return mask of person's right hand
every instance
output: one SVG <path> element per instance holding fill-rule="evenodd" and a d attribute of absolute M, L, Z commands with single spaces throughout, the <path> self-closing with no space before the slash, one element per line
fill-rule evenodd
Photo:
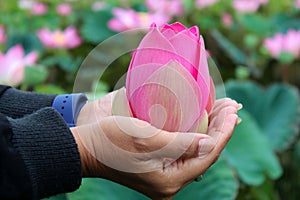
<path fill-rule="evenodd" d="M 216 101 L 212 112 L 210 115 L 208 134 L 190 133 L 173 133 L 157 129 L 146 122 L 134 118 L 117 116 L 108 116 L 97 122 L 76 127 L 71 129 L 78 145 L 82 162 L 84 176 L 89 177 L 98 177 L 108 179 L 136 190 L 144 194 L 153 199 L 171 199 L 180 190 L 196 178 L 201 175 L 215 162 L 227 143 L 231 136 L 234 128 L 238 121 L 237 113 L 239 106 L 236 102 L 227 98 Z"/>

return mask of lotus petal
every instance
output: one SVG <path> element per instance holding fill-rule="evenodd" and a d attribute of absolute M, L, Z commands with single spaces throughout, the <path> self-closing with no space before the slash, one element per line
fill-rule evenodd
<path fill-rule="evenodd" d="M 193 132 L 206 134 L 208 129 L 208 124 L 209 120 L 207 111 L 204 111 L 202 115 L 197 121 L 196 119 L 196 121 L 192 127 L 189 131 L 189 132 Z"/>
<path fill-rule="evenodd" d="M 188 30 L 187 29 L 185 26 L 178 22 L 176 22 L 170 25 L 176 33 L 178 33 L 184 30 Z"/>
<path fill-rule="evenodd" d="M 208 65 L 206 53 L 203 37 L 201 35 L 200 40 L 200 46 L 201 44 L 200 53 L 200 58 L 199 65 L 198 69 L 199 73 L 198 75 L 202 75 L 202 76 L 207 84 L 208 88 L 209 87 L 210 81 L 210 77 Z"/>
<path fill-rule="evenodd" d="M 153 62 L 153 58 L 154 58 L 158 55 L 156 54 L 150 57 L 147 57 L 150 55 L 145 56 L 143 55 L 146 50 L 149 49 L 157 49 L 162 51 L 171 52 L 175 52 L 175 50 L 172 46 L 171 44 L 162 34 L 157 28 L 151 28 L 152 30 L 144 37 L 140 43 L 139 47 L 137 49 L 134 53 L 130 66 L 129 70 L 134 67 L 139 65 Z"/>
<path fill-rule="evenodd" d="M 38 57 L 38 53 L 36 52 L 32 52 L 27 55 L 26 56 L 24 59 L 24 64 L 27 65 L 34 65 L 32 64 L 36 63 Z"/>
<path fill-rule="evenodd" d="M 208 101 L 206 106 L 206 110 L 209 115 L 212 109 L 216 98 L 215 93 L 215 89 L 214 84 L 212 78 L 210 78 L 210 91 Z"/>
<path fill-rule="evenodd" d="M 196 36 L 197 40 L 199 38 L 200 34 L 199 35 L 199 30 L 198 26 L 194 26 L 190 28 L 189 27 L 189 31 Z"/>
<path fill-rule="evenodd" d="M 164 31 L 162 31 L 162 33 L 166 38 L 167 39 L 171 38 L 176 35 L 175 31 L 171 29 L 164 29 Z"/>
<path fill-rule="evenodd" d="M 9 49 L 7 53 L 6 54 L 6 59 L 8 63 L 12 63 L 16 61 L 17 60 L 22 60 L 24 55 L 24 51 L 21 45 L 17 45 Z"/>
<path fill-rule="evenodd" d="M 125 88 L 121 88 L 115 95 L 113 99 L 112 106 L 112 115 L 116 115 L 128 117 L 132 117 L 132 115 L 128 100 L 126 96 L 126 90 Z"/>
<path fill-rule="evenodd" d="M 141 50 L 136 50 L 134 57 L 132 62 L 134 66 L 129 69 L 129 72 L 132 68 L 136 68 L 142 65 L 152 63 L 161 64 L 161 66 L 165 65 L 166 64 L 172 60 L 176 60 L 178 62 L 189 72 L 197 73 L 196 70 L 195 66 L 189 62 L 183 57 L 174 51 L 172 52 L 161 49 L 143 49 Z M 139 65 L 136 65 L 138 61 Z"/>
<path fill-rule="evenodd" d="M 200 109 L 202 107 L 202 95 L 195 80 L 188 71 L 186 71 L 182 65 L 175 61 L 170 61 L 170 62 L 157 70 L 145 81 L 145 83 L 135 90 L 129 98 L 130 105 L 132 110 L 133 116 L 146 121 L 159 128 L 169 131 L 188 131 L 204 111 Z"/>
<path fill-rule="evenodd" d="M 126 86 L 127 93 L 128 99 L 132 94 L 132 93 L 142 85 L 143 85 L 148 78 L 157 70 L 163 66 L 162 64 L 152 63 L 147 63 L 149 64 L 144 64 L 134 68 L 129 71 L 127 75 Z"/>
<path fill-rule="evenodd" d="M 187 36 L 187 32 L 189 31 L 182 31 L 170 39 L 170 42 L 178 54 L 185 59 L 191 64 L 192 64 L 193 68 L 188 69 L 192 75 L 195 79 L 196 81 L 197 77 L 200 55 L 200 45 L 198 40 L 189 36 Z M 184 47 L 189 47 L 187 48 L 182 48 Z"/>

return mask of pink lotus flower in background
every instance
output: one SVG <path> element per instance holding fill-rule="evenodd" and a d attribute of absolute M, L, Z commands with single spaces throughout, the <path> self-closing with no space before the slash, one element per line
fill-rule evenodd
<path fill-rule="evenodd" d="M 114 18 L 108 21 L 108 27 L 112 30 L 119 32 L 129 30 L 135 28 L 143 28 L 148 27 L 154 22 L 158 24 L 159 25 L 161 25 L 168 22 L 170 19 L 169 17 L 161 13 L 153 13 L 137 12 L 131 9 L 128 9 L 114 8 L 112 12 L 114 16 Z"/>
<path fill-rule="evenodd" d="M 300 31 L 296 31 L 296 30 L 291 29 L 285 34 L 284 39 L 284 41 L 282 45 L 282 51 L 290 53 L 295 57 L 299 57 L 300 53 Z"/>
<path fill-rule="evenodd" d="M 56 8 L 57 13 L 62 16 L 67 16 L 71 14 L 72 12 L 72 7 L 67 3 L 63 3 L 59 4 Z"/>
<path fill-rule="evenodd" d="M 37 2 L 38 3 L 34 3 L 31 9 L 31 13 L 34 15 L 43 15 L 48 11 L 48 7 L 47 5 L 43 3 Z"/>
<path fill-rule="evenodd" d="M 268 0 L 256 0 L 260 2 L 260 4 L 264 5 L 268 3 L 270 1 Z"/>
<path fill-rule="evenodd" d="M 82 40 L 78 34 L 76 29 L 74 27 L 70 26 L 63 31 L 59 30 L 50 31 L 49 29 L 42 29 L 37 32 L 37 35 L 44 46 L 50 48 L 65 48 L 69 49 L 74 48 L 78 46 L 82 43 Z"/>
<path fill-rule="evenodd" d="M 166 24 L 160 29 L 154 23 L 149 31 L 143 39 L 134 53 L 128 70 L 126 82 L 126 94 L 122 96 L 127 98 L 129 103 L 129 114 L 125 111 L 123 115 L 130 115 L 140 119 L 146 121 L 159 128 L 170 131 L 197 131 L 205 133 L 207 129 L 208 119 L 208 114 L 211 110 L 215 99 L 214 86 L 209 73 L 205 47 L 203 39 L 199 34 L 198 26 L 187 28 L 178 22 L 170 25 Z M 117 114 L 122 115 L 122 108 L 116 99 L 113 108 L 113 114 Z"/>
<path fill-rule="evenodd" d="M 6 40 L 6 38 L 5 29 L 3 25 L 0 25 L 0 44 L 5 42 Z"/>
<path fill-rule="evenodd" d="M 181 0 L 146 0 L 146 5 L 149 10 L 153 12 L 157 12 L 165 14 L 169 16 L 181 16 L 184 12 L 184 8 Z"/>
<path fill-rule="evenodd" d="M 244 13 L 252 13 L 258 10 L 261 5 L 264 4 L 268 3 L 268 0 L 234 0 L 233 3 L 233 7 L 237 12 Z"/>
<path fill-rule="evenodd" d="M 286 52 L 284 53 L 289 53 L 295 57 L 296 58 L 300 56 L 300 31 L 295 31 L 297 30 L 289 29 L 286 34 L 278 33 L 276 33 L 273 37 L 267 38 L 264 40 L 263 44 L 264 46 L 268 51 L 271 55 L 271 56 L 275 58 L 279 58 L 280 54 Z"/>
<path fill-rule="evenodd" d="M 107 3 L 102 1 L 97 1 L 93 3 L 91 7 L 92 10 L 94 11 L 98 11 L 103 10 L 107 7 Z"/>
<path fill-rule="evenodd" d="M 218 2 L 220 0 L 197 0 L 196 3 L 196 7 L 200 9 L 202 9 L 206 7 L 210 6 Z"/>
<path fill-rule="evenodd" d="M 295 7 L 298 9 L 300 9 L 300 0 L 295 0 Z"/>
<path fill-rule="evenodd" d="M 268 50 L 272 57 L 277 58 L 278 58 L 282 50 L 282 46 L 284 39 L 284 38 L 283 34 L 279 33 L 278 33 L 273 36 L 275 37 L 270 38 L 266 38 L 263 43 L 264 47 Z"/>
<path fill-rule="evenodd" d="M 17 86 L 21 84 L 24 78 L 24 68 L 35 64 L 38 57 L 38 54 L 35 52 L 28 53 L 25 57 L 23 48 L 21 45 L 17 45 L 13 47 L 12 47 L 8 50 L 6 54 L 4 54 L 0 52 L 0 84 L 4 84 L 13 86 Z"/>
<path fill-rule="evenodd" d="M 232 26 L 233 22 L 232 15 L 228 13 L 225 13 L 223 14 L 221 20 L 222 18 L 222 23 L 225 27 L 229 27 Z"/>
<path fill-rule="evenodd" d="M 19 0 L 18 3 L 19 8 L 22 9 L 32 9 L 33 5 L 35 4 L 34 0 Z"/>

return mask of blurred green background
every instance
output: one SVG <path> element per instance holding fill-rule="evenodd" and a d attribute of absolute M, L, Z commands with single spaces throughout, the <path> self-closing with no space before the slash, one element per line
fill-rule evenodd
<path fill-rule="evenodd" d="M 217 162 L 205 173 L 202 181 L 192 183 L 177 195 L 175 199 L 188 199 L 223 200 L 235 199 L 246 200 L 292 200 L 300 199 L 300 142 L 299 138 L 300 104 L 299 92 L 300 80 L 300 1 L 296 0 L 181 0 L 156 0 L 144 1 L 134 0 L 86 1 L 72 0 L 65 1 L 53 0 L 38 1 L 30 0 L 12 0 L 0 2 L 0 83 L 13 85 L 19 89 L 47 93 L 72 93 L 76 75 L 83 61 L 98 44 L 121 31 L 148 26 L 155 20 L 159 25 L 178 21 L 188 27 L 195 25 L 199 26 L 201 35 L 203 35 L 208 53 L 217 65 L 225 85 L 226 95 L 245 105 L 239 114 L 243 121 L 236 129 L 233 137 Z M 80 189 L 72 193 L 55 196 L 49 199 L 148 199 L 141 194 L 109 181 L 97 179 L 84 179 Z M 98 97 L 112 90 L 121 76 L 126 73 L 130 60 L 130 54 L 126 54 L 115 60 L 104 72 L 100 80 L 96 79 L 89 87 L 90 92 Z M 29 66 L 24 56 L 36 51 L 39 57 Z M 15 55 L 12 49 L 17 45 L 21 45 L 24 55 Z M 65 31 L 72 26 L 72 31 Z M 40 34 L 43 29 L 45 35 Z M 85 79 L 89 79 L 88 73 Z"/>

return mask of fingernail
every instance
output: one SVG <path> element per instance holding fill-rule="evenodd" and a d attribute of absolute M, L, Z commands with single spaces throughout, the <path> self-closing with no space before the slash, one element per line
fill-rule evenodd
<path fill-rule="evenodd" d="M 238 124 L 240 124 L 242 121 L 243 120 L 239 117 L 238 116 L 237 123 Z"/>
<path fill-rule="evenodd" d="M 238 110 L 240 110 L 244 107 L 243 106 L 240 102 L 238 105 Z"/>
<path fill-rule="evenodd" d="M 206 139 L 200 139 L 200 140 L 198 144 L 199 145 L 198 148 L 199 149 L 198 153 L 198 157 L 201 158 L 205 157 L 209 152 L 211 152 L 215 145 L 215 142 L 213 138 L 210 138 Z"/>

